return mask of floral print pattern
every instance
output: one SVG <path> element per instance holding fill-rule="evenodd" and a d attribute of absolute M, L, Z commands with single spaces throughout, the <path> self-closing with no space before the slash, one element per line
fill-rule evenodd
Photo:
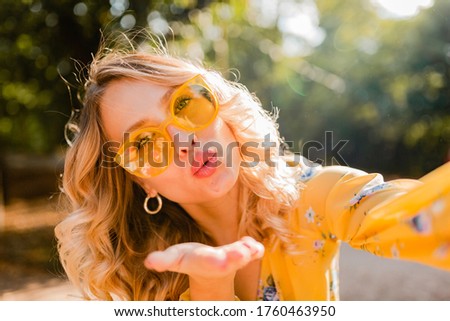
<path fill-rule="evenodd" d="M 432 232 L 432 226 L 431 219 L 427 213 L 426 212 L 422 212 L 410 219 L 410 224 L 411 226 L 417 233 L 422 234 L 428 234 Z"/>
<path fill-rule="evenodd" d="M 312 178 L 318 173 L 320 172 L 320 169 L 322 169 L 322 166 L 318 164 L 313 163 L 308 161 L 305 161 L 303 157 L 303 162 L 307 164 L 303 167 L 300 178 L 300 181 L 304 183 L 308 181 Z"/>
<path fill-rule="evenodd" d="M 364 188 L 349 201 L 350 205 L 353 206 L 360 203 L 362 199 L 374 193 L 390 187 L 390 184 L 386 183 L 384 183 L 374 186 L 369 186 Z"/>
<path fill-rule="evenodd" d="M 306 218 L 308 223 L 314 223 L 315 213 L 313 209 L 311 208 L 313 207 L 309 207 L 305 215 L 305 219 Z"/>
<path fill-rule="evenodd" d="M 260 282 L 260 288 L 258 292 L 258 300 L 263 301 L 280 301 L 280 300 L 276 286 L 272 275 L 270 275 L 266 278 L 265 282 Z"/>

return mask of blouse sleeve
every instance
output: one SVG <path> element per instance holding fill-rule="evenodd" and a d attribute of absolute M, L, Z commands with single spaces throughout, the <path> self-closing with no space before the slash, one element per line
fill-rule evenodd
<path fill-rule="evenodd" d="M 307 181 L 303 196 L 303 209 L 304 213 L 300 213 L 300 226 L 312 230 L 320 231 L 324 238 L 345 241 L 355 248 L 361 249 L 383 257 L 407 259 L 450 270 L 450 163 L 447 163 L 419 180 L 399 179 L 385 182 L 380 174 L 369 174 L 349 167 L 333 166 L 323 168 Z"/>

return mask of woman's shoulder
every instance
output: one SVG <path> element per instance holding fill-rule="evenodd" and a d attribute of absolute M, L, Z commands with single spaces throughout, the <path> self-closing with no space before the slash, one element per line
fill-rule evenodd
<path fill-rule="evenodd" d="M 318 163 L 311 161 L 304 157 L 299 155 L 295 155 L 287 158 L 287 165 L 297 167 L 299 175 L 298 180 L 303 183 L 306 184 L 311 181 L 315 181 L 319 180 L 321 181 L 338 180 L 345 176 L 352 177 L 366 175 L 368 174 L 364 171 L 347 166 L 336 165 L 324 166 Z"/>

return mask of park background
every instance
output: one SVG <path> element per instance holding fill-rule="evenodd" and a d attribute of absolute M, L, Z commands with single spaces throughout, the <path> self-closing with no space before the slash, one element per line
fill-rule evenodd
<path fill-rule="evenodd" d="M 87 65 L 96 51 L 102 34 L 144 28 L 164 39 L 170 51 L 183 57 L 204 61 L 206 66 L 219 70 L 227 78 L 238 79 L 258 96 L 266 110 L 279 109 L 280 132 L 292 149 L 325 164 L 342 163 L 371 172 L 380 172 L 387 178 L 404 177 L 417 178 L 450 160 L 450 1 L 446 0 L 239 0 L 219 1 L 197 0 L 154 1 L 134 0 L 89 1 L 69 0 L 0 0 L 0 299 L 15 300 L 77 299 L 77 293 L 66 283 L 57 255 L 53 228 L 64 215 L 59 210 L 59 181 L 63 168 L 64 151 L 67 147 L 64 136 L 64 127 L 73 111 L 80 107 L 77 97 L 77 88 Z M 342 300 L 450 300 L 450 274 L 411 263 L 383 260 L 344 247 L 341 262 L 341 283 Z M 308 142 L 318 142 L 324 146 L 332 147 L 340 142 L 347 142 L 339 150 L 339 158 L 328 149 L 307 151 Z M 332 142 L 327 138 L 327 132 L 332 132 Z"/>

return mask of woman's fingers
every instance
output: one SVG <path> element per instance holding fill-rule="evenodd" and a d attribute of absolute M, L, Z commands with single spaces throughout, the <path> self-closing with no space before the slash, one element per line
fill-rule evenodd
<path fill-rule="evenodd" d="M 185 255 L 201 244 L 197 243 L 183 243 L 181 244 L 173 245 L 163 251 L 157 251 L 150 253 L 147 257 L 144 262 L 145 266 L 149 269 L 153 269 L 159 272 L 168 271 L 179 272 L 181 264 Z"/>
<path fill-rule="evenodd" d="M 245 266 L 250 262 L 254 260 L 262 257 L 264 253 L 264 246 L 260 243 L 249 237 L 245 237 L 240 240 L 231 244 L 223 246 L 222 249 L 226 254 L 227 262 L 225 262 L 236 270 L 237 270 Z"/>
<path fill-rule="evenodd" d="M 167 251 L 159 251 L 153 252 L 146 258 L 145 262 L 145 266 L 149 269 L 153 269 L 159 272 L 162 272 L 168 270 L 179 264 L 180 255 L 174 251 L 170 251 L 166 250 Z"/>
<path fill-rule="evenodd" d="M 257 259 L 262 257 L 264 254 L 264 247 L 262 243 L 258 242 L 252 238 L 247 236 L 244 236 L 240 241 L 243 245 L 249 249 L 251 256 L 251 260 Z"/>

